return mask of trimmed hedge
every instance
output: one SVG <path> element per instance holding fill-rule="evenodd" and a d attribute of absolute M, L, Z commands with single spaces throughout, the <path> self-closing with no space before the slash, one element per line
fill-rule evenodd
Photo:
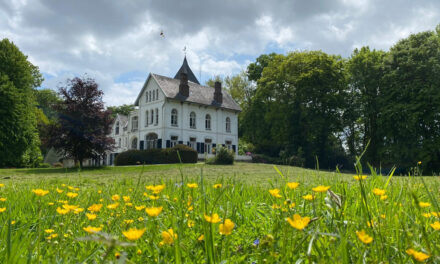
<path fill-rule="evenodd" d="M 216 149 L 216 156 L 206 161 L 207 164 L 228 165 L 232 165 L 234 163 L 234 159 L 235 153 L 232 151 L 231 151 L 224 147 L 220 147 Z"/>
<path fill-rule="evenodd" d="M 179 157 L 177 153 L 179 153 L 182 163 L 196 163 L 198 159 L 197 151 L 188 146 L 179 144 L 172 148 L 162 149 L 136 150 L 129 150 L 118 154 L 115 159 L 115 165 L 118 166 L 130 165 L 145 164 L 159 164 L 180 163 Z"/>

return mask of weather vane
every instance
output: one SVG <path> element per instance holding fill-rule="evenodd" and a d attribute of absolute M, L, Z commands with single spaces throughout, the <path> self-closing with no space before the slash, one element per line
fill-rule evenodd
<path fill-rule="evenodd" d="M 185 57 L 186 55 L 186 48 L 187 50 L 186 46 L 184 46 L 183 50 Z"/>

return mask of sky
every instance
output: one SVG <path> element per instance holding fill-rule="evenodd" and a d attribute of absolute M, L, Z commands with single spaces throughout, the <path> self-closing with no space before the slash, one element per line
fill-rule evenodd
<path fill-rule="evenodd" d="M 34 65 L 38 66 L 45 79 L 41 88 L 57 89 L 65 84 L 67 79 L 86 75 L 95 79 L 104 93 L 104 101 L 107 106 L 133 104 L 150 72 L 173 77 L 178 70 L 184 58 L 184 48 L 190 66 L 201 83 L 217 75 L 225 76 L 236 74 L 243 70 L 260 55 L 273 52 L 285 54 L 292 51 L 319 50 L 348 58 L 354 49 L 365 46 L 376 49 L 387 50 L 400 39 L 421 31 L 432 30 L 440 23 L 440 0 L 434 0 L 288 0 L 259 1 L 255 0 L 171 0 L 73 0 L 69 1 L 51 0 L 0 0 L 0 39 L 7 38 L 15 43 Z"/>

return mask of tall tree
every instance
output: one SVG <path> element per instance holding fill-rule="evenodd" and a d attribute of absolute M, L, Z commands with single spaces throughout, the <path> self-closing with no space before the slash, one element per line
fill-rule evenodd
<path fill-rule="evenodd" d="M 130 104 L 131 105 L 124 104 L 120 106 L 110 106 L 106 108 L 111 111 L 112 118 L 115 118 L 117 114 L 126 115 L 128 116 L 132 110 L 133 111 L 135 109 L 134 105 Z"/>
<path fill-rule="evenodd" d="M 35 113 L 35 102 L 33 93 L 33 89 L 41 85 L 42 77 L 38 70 L 38 68 L 30 63 L 25 55 L 11 42 L 7 39 L 3 39 L 0 43 L 0 150 L 0 167 L 9 166 L 34 166 L 41 161 L 41 154 L 39 150 L 39 143 Z"/>
<path fill-rule="evenodd" d="M 263 54 L 258 57 L 255 62 L 248 65 L 247 72 L 246 71 L 249 80 L 256 82 L 261 78 L 264 68 L 268 66 L 273 60 L 277 58 L 278 54 L 274 53 L 269 53 L 271 54 Z"/>
<path fill-rule="evenodd" d="M 370 50 L 369 47 L 363 47 L 359 50 L 356 48 L 347 63 L 347 69 L 349 78 L 349 92 L 347 98 L 347 110 L 344 114 L 344 120 L 347 127 L 347 139 L 350 153 L 352 156 L 359 155 L 369 142 L 370 143 L 364 156 L 365 160 L 373 165 L 378 167 L 380 164 L 380 148 L 382 144 L 382 137 L 379 130 L 380 102 L 384 70 L 383 63 L 384 57 L 386 53 L 382 51 Z"/>
<path fill-rule="evenodd" d="M 231 76 L 232 77 L 227 76 L 224 80 L 225 89 L 229 92 L 232 97 L 242 108 L 246 107 L 247 103 L 249 103 L 251 99 L 255 92 L 255 87 L 248 78 L 246 73 L 247 72 L 243 71 L 238 74 Z"/>
<path fill-rule="evenodd" d="M 52 127 L 50 136 L 51 140 L 51 145 L 68 157 L 73 157 L 76 163 L 78 161 L 82 168 L 84 158 L 99 158 L 107 151 L 112 149 L 114 144 L 113 139 L 108 136 L 111 131 L 111 126 L 112 120 L 110 111 L 104 109 L 104 105 L 102 100 L 103 92 L 98 89 L 98 84 L 91 78 L 86 77 L 84 78 L 76 78 L 67 81 L 66 86 L 59 89 L 59 92 L 62 97 L 63 101 L 57 105 L 56 109 L 59 114 L 59 122 Z"/>

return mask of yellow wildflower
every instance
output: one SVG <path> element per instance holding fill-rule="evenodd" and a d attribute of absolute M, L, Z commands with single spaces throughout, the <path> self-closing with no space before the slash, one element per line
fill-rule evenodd
<path fill-rule="evenodd" d="M 56 187 L 56 191 L 59 193 L 62 193 L 64 190 L 57 188 Z"/>
<path fill-rule="evenodd" d="M 280 194 L 280 190 L 278 189 L 270 189 L 269 192 L 273 197 L 277 198 L 281 198 L 282 196 Z"/>
<path fill-rule="evenodd" d="M 146 189 L 152 191 L 154 195 L 155 194 L 158 194 L 163 191 L 166 186 L 167 185 L 163 184 L 161 185 L 150 185 L 146 186 Z"/>
<path fill-rule="evenodd" d="M 0 198 L 0 202 L 5 202 L 7 199 L 8 198 Z"/>
<path fill-rule="evenodd" d="M 217 189 L 222 188 L 222 184 L 214 184 L 213 187 L 215 189 Z"/>
<path fill-rule="evenodd" d="M 118 252 L 115 253 L 115 258 L 118 259 L 120 258 L 121 254 Z"/>
<path fill-rule="evenodd" d="M 70 210 L 68 209 L 63 209 L 59 207 L 56 209 L 56 210 L 58 214 L 63 215 L 67 214 L 67 212 L 68 214 Z"/>
<path fill-rule="evenodd" d="M 156 200 L 160 198 L 159 197 L 158 195 L 145 195 L 149 197 L 148 198 L 152 200 Z"/>
<path fill-rule="evenodd" d="M 135 206 L 135 209 L 138 211 L 140 211 L 144 209 L 145 207 L 145 205 L 141 205 L 139 206 Z"/>
<path fill-rule="evenodd" d="M 167 231 L 163 231 L 162 234 L 162 242 L 161 240 L 160 245 L 169 244 L 169 245 L 173 244 L 174 240 L 177 239 L 177 234 L 174 233 L 173 229 L 168 229 Z"/>
<path fill-rule="evenodd" d="M 196 183 L 188 183 L 187 186 L 189 188 L 195 189 L 193 188 L 198 188 L 198 184 Z"/>
<path fill-rule="evenodd" d="M 316 198 L 312 195 L 310 194 L 306 194 L 308 195 L 303 196 L 302 195 L 303 199 L 310 201 L 315 199 Z"/>
<path fill-rule="evenodd" d="M 102 190 L 98 190 L 97 193 L 100 194 L 102 193 Z"/>
<path fill-rule="evenodd" d="M 423 163 L 420 161 L 419 160 L 417 164 L 420 165 Z"/>
<path fill-rule="evenodd" d="M 430 213 L 423 213 L 422 215 L 427 218 L 429 218 L 433 215 Z"/>
<path fill-rule="evenodd" d="M 155 217 L 157 216 L 162 212 L 163 208 L 162 206 L 158 207 L 150 207 L 145 209 L 145 212 L 151 217 Z"/>
<path fill-rule="evenodd" d="M 365 180 L 367 177 L 367 175 L 355 175 L 352 177 L 356 180 Z"/>
<path fill-rule="evenodd" d="M 139 248 L 137 251 L 137 255 L 141 255 L 142 253 L 142 252 Z"/>
<path fill-rule="evenodd" d="M 410 248 L 406 250 L 406 252 L 407 254 L 414 257 L 417 261 L 422 262 L 429 258 L 430 256 L 422 252 L 419 252 L 413 249 Z"/>
<path fill-rule="evenodd" d="M 99 212 L 101 209 L 103 205 L 101 204 L 92 204 L 92 205 L 88 207 L 88 210 L 91 212 Z"/>
<path fill-rule="evenodd" d="M 44 196 L 48 194 L 49 192 L 48 190 L 38 189 L 33 189 L 32 192 L 38 196 Z"/>
<path fill-rule="evenodd" d="M 430 224 L 431 226 L 434 230 L 440 230 L 440 222 L 438 221 L 437 221 L 432 224 Z"/>
<path fill-rule="evenodd" d="M 62 206 L 63 208 L 68 210 L 71 211 L 69 210 L 74 210 L 78 208 L 80 206 L 76 205 L 63 204 Z"/>
<path fill-rule="evenodd" d="M 372 242 L 373 240 L 372 236 L 371 238 L 368 234 L 366 234 L 364 230 L 360 230 L 362 231 L 356 231 L 356 234 L 361 242 L 365 244 L 368 244 Z"/>
<path fill-rule="evenodd" d="M 54 202 L 48 202 L 49 207 L 50 206 L 54 205 Z"/>
<path fill-rule="evenodd" d="M 58 234 L 52 234 L 49 236 L 45 238 L 49 240 L 50 240 L 54 238 L 58 237 Z"/>
<path fill-rule="evenodd" d="M 44 231 L 45 233 L 50 234 L 54 232 L 54 230 L 52 229 L 45 229 Z"/>
<path fill-rule="evenodd" d="M 142 229 L 130 228 L 129 230 L 125 231 L 122 232 L 125 237 L 129 240 L 133 241 L 137 240 L 143 235 L 146 230 L 147 229 Z"/>
<path fill-rule="evenodd" d="M 287 185 L 289 189 L 296 189 L 299 185 L 299 183 L 297 182 L 288 182 Z"/>
<path fill-rule="evenodd" d="M 125 203 L 130 202 L 130 196 L 123 196 L 124 203 L 125 202 L 127 202 Z"/>
<path fill-rule="evenodd" d="M 89 227 L 85 227 L 82 229 L 90 234 L 96 233 L 101 231 L 102 229 L 102 227 L 97 227 L 87 226 Z"/>
<path fill-rule="evenodd" d="M 84 208 L 76 208 L 72 210 L 74 211 L 73 212 L 76 214 L 78 214 L 84 211 Z"/>
<path fill-rule="evenodd" d="M 131 207 L 134 205 L 130 202 L 124 204 L 126 205 L 124 206 Z"/>
<path fill-rule="evenodd" d="M 107 208 L 110 209 L 116 209 L 119 205 L 119 203 L 115 203 L 107 205 Z"/>
<path fill-rule="evenodd" d="M 218 214 L 215 213 L 210 216 L 208 215 L 204 215 L 205 220 L 210 223 L 217 223 L 221 221 L 221 220 L 218 215 Z"/>
<path fill-rule="evenodd" d="M 145 220 L 144 219 L 143 217 L 139 217 L 137 220 L 141 222 Z"/>
<path fill-rule="evenodd" d="M 222 235 L 229 235 L 231 234 L 233 229 L 234 229 L 235 224 L 229 219 L 225 219 L 224 223 L 220 224 L 219 227 L 219 233 Z"/>
<path fill-rule="evenodd" d="M 118 194 L 114 194 L 111 198 L 113 201 L 117 201 L 120 200 L 120 196 Z"/>
<path fill-rule="evenodd" d="M 280 209 L 282 206 L 281 205 L 273 204 L 272 207 L 272 209 Z"/>
<path fill-rule="evenodd" d="M 380 189 L 378 188 L 374 188 L 373 191 L 374 194 L 378 196 L 383 196 L 385 194 L 385 190 Z"/>
<path fill-rule="evenodd" d="M 4 187 L 5 185 L 1 183 L 0 184 L 0 188 Z"/>
<path fill-rule="evenodd" d="M 203 241 L 204 239 L 204 234 L 203 234 L 199 236 L 197 240 L 199 241 Z"/>
<path fill-rule="evenodd" d="M 74 190 L 75 188 L 76 187 L 68 186 L 69 191 L 70 190 Z"/>
<path fill-rule="evenodd" d="M 191 220 L 188 220 L 187 226 L 190 228 L 194 227 L 195 225 L 195 221 Z"/>
<path fill-rule="evenodd" d="M 294 228 L 299 229 L 297 230 L 302 230 L 308 225 L 310 221 L 310 217 L 302 217 L 298 214 L 294 214 L 293 219 L 289 218 L 286 219 L 290 225 Z"/>
<path fill-rule="evenodd" d="M 386 195 L 381 195 L 380 198 L 380 200 L 385 200 L 389 197 Z"/>
<path fill-rule="evenodd" d="M 422 208 L 430 207 L 432 205 L 430 203 L 426 202 L 419 202 L 419 206 Z"/>
<path fill-rule="evenodd" d="M 325 186 L 319 185 L 321 186 L 318 186 L 314 188 L 312 188 L 313 191 L 318 192 L 325 192 L 331 187 L 329 186 Z"/>
<path fill-rule="evenodd" d="M 97 215 L 95 214 L 90 213 L 86 213 L 86 215 L 88 219 L 88 220 L 92 220 L 96 219 Z"/>
<path fill-rule="evenodd" d="M 124 220 L 125 225 L 126 224 L 130 224 L 134 222 L 134 220 L 132 219 L 128 219 Z"/>

